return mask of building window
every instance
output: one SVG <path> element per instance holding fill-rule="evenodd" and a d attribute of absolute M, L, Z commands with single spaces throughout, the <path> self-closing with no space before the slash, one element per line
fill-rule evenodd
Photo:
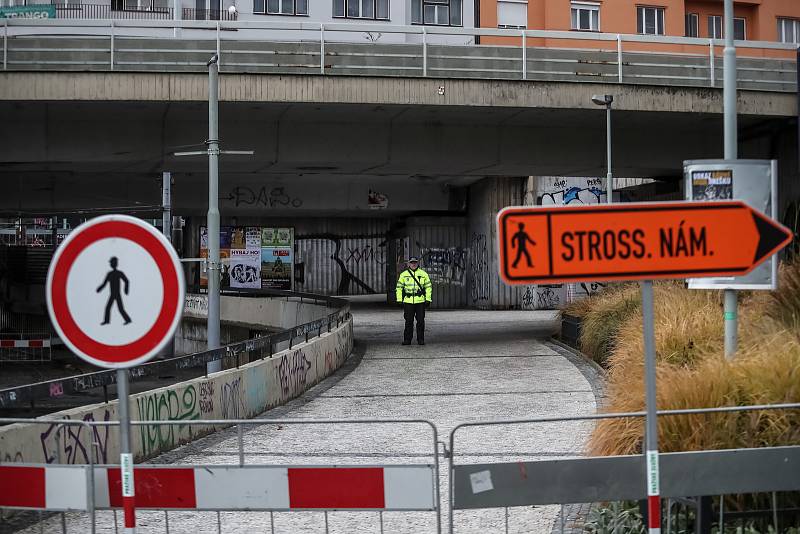
<path fill-rule="evenodd" d="M 690 13 L 685 15 L 685 37 L 699 37 L 699 15 L 694 13 Z"/>
<path fill-rule="evenodd" d="M 353 18 L 377 20 L 389 20 L 389 0 L 334 0 L 334 9 L 333 16 L 340 18 Z"/>
<path fill-rule="evenodd" d="M 253 9 L 254 13 L 274 15 L 299 15 L 308 16 L 308 0 L 253 0 Z"/>
<path fill-rule="evenodd" d="M 778 40 L 783 43 L 789 43 L 800 44 L 800 20 L 785 18 L 777 18 L 778 28 Z"/>
<path fill-rule="evenodd" d="M 734 18 L 734 40 L 746 40 L 746 20 L 743 18 Z"/>
<path fill-rule="evenodd" d="M 722 20 L 722 16 L 712 16 L 714 15 L 708 17 L 708 37 L 715 39 L 723 39 Z"/>
<path fill-rule="evenodd" d="M 452 26 L 462 26 L 462 0 L 412 0 L 412 24 L 418 24 Z"/>
<path fill-rule="evenodd" d="M 498 28 L 502 28 L 523 29 L 527 28 L 527 0 L 498 0 L 497 6 L 498 10 L 497 14 L 498 18 Z"/>
<path fill-rule="evenodd" d="M 657 35 L 664 35 L 664 7 L 657 7 L 637 6 L 637 25 L 638 33 L 642 34 Z"/>
<path fill-rule="evenodd" d="M 572 2 L 571 7 L 571 30 L 599 31 L 600 27 L 599 20 L 599 4 L 578 2 Z"/>

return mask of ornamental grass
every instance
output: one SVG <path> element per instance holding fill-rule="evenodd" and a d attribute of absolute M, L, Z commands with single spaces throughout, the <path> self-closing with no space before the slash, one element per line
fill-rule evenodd
<path fill-rule="evenodd" d="M 733 360 L 725 360 L 723 348 L 722 292 L 689 290 L 677 282 L 658 283 L 655 287 L 655 326 L 657 361 L 657 402 L 659 410 L 800 402 L 800 262 L 781 269 L 780 292 L 768 294 L 762 293 L 740 294 L 739 350 Z M 607 366 L 606 412 L 644 411 L 644 358 L 641 309 L 638 303 L 632 310 L 621 303 L 634 301 L 639 286 L 632 284 L 605 299 L 595 298 L 596 308 L 585 314 L 582 341 L 590 347 L 589 355 Z M 659 450 L 663 452 L 800 444 L 800 411 L 764 411 L 659 417 Z M 603 420 L 597 425 L 588 445 L 589 453 L 595 455 L 639 454 L 642 450 L 644 419 Z M 617 329 L 612 339 L 596 339 L 588 320 L 601 321 L 596 315 L 601 309 L 613 311 L 597 335 L 607 337 L 610 330 Z M 608 347 L 607 359 L 591 353 Z M 631 313 L 620 325 L 623 309 Z"/>

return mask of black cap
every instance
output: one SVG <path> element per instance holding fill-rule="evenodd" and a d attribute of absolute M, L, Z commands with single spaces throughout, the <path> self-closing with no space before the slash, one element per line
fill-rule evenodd
<path fill-rule="evenodd" d="M 408 259 L 408 263 L 415 262 L 419 262 L 419 260 L 416 256 L 412 256 Z"/>

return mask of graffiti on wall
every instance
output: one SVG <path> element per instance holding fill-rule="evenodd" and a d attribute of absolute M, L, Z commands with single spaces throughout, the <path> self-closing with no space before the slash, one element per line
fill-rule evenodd
<path fill-rule="evenodd" d="M 784 215 L 781 222 L 792 231 L 794 238 L 792 242 L 784 249 L 787 260 L 792 260 L 796 258 L 800 255 L 800 201 L 796 200 L 789 203 L 784 211 Z"/>
<path fill-rule="evenodd" d="M 276 369 L 277 376 L 284 398 L 290 398 L 295 396 L 305 390 L 307 382 L 307 375 L 311 368 L 311 362 L 307 357 L 303 349 L 298 349 L 289 354 L 282 357 L 279 365 Z"/>
<path fill-rule="evenodd" d="M 417 242 L 416 245 L 420 252 L 422 264 L 429 275 L 432 283 L 443 284 L 448 284 L 458 286 L 463 286 L 465 282 L 467 257 L 467 251 L 461 247 L 437 248 L 428 247 L 424 244 Z"/>
<path fill-rule="evenodd" d="M 94 426 L 90 430 L 85 427 L 77 425 L 65 425 L 51 424 L 40 436 L 40 441 L 44 458 L 46 463 L 89 464 L 93 446 L 95 463 L 107 463 L 109 434 L 111 430 L 111 426 Z M 83 416 L 82 421 L 92 423 L 97 421 L 93 412 Z M 102 421 L 108 422 L 112 415 L 107 408 L 104 412 Z M 70 419 L 68 415 L 63 419 Z"/>
<path fill-rule="evenodd" d="M 336 345 L 333 351 L 327 351 L 325 355 L 325 374 L 328 375 L 340 367 L 349 356 L 352 348 L 352 330 L 348 327 L 339 330 L 336 334 Z"/>
<path fill-rule="evenodd" d="M 191 384 L 183 389 L 182 393 L 171 389 L 140 396 L 136 400 L 138 419 L 144 421 L 179 421 L 196 420 L 200 418 L 199 399 L 195 386 Z M 180 444 L 182 438 L 180 434 L 185 429 L 187 425 L 148 425 L 138 427 L 141 443 L 141 450 L 144 455 L 171 449 Z M 191 427 L 189 427 L 189 435 L 183 441 L 191 439 Z"/>
<path fill-rule="evenodd" d="M 541 205 L 596 204 L 606 202 L 606 192 L 601 189 L 603 182 L 601 178 L 589 178 L 585 179 L 585 185 L 570 185 L 574 180 L 569 181 L 563 178 L 555 180 L 549 190 L 541 195 Z"/>
<path fill-rule="evenodd" d="M 247 417 L 247 411 L 245 403 L 243 381 L 242 376 L 222 384 L 220 398 L 221 411 L 223 419 L 239 419 Z"/>
<path fill-rule="evenodd" d="M 212 380 L 199 383 L 200 389 L 199 407 L 202 415 L 207 416 L 213 415 L 214 409 L 214 400 L 215 384 Z"/>
<path fill-rule="evenodd" d="M 235 207 L 250 206 L 272 208 L 300 208 L 303 204 L 303 199 L 299 197 L 289 194 L 284 186 L 278 187 L 263 186 L 255 189 L 245 186 L 236 186 L 230 190 L 229 195 L 224 199 L 233 202 Z"/>
<path fill-rule="evenodd" d="M 298 235 L 296 238 L 298 267 L 300 271 L 297 281 L 298 289 L 339 295 L 360 294 L 374 294 L 386 292 L 385 268 L 387 261 L 386 237 L 382 234 L 355 235 L 343 236 L 330 233 L 320 234 Z M 338 273 L 338 283 L 334 282 Z"/>
<path fill-rule="evenodd" d="M 487 236 L 484 234 L 473 233 L 470 242 L 469 248 L 470 290 L 470 298 L 473 303 L 484 301 L 489 299 L 489 258 L 487 242 Z"/>

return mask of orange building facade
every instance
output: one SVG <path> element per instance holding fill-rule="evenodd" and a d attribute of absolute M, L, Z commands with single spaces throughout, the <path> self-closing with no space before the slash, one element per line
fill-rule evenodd
<path fill-rule="evenodd" d="M 723 38 L 723 0 L 480 0 L 478 11 L 479 18 L 477 26 L 484 28 L 495 28 L 633 34 L 674 37 Z M 734 28 L 736 40 L 763 41 L 800 44 L 800 0 L 734 0 Z M 531 41 L 528 46 L 610 48 L 610 43 L 587 40 L 574 41 L 548 38 Z M 652 45 L 648 43 L 626 43 L 625 48 L 629 50 L 656 50 L 668 52 L 698 52 L 699 47 L 682 45 Z M 520 40 L 485 37 L 480 42 L 487 44 L 518 44 Z M 757 49 L 742 49 L 745 55 L 775 55 L 773 51 L 761 52 Z"/>

